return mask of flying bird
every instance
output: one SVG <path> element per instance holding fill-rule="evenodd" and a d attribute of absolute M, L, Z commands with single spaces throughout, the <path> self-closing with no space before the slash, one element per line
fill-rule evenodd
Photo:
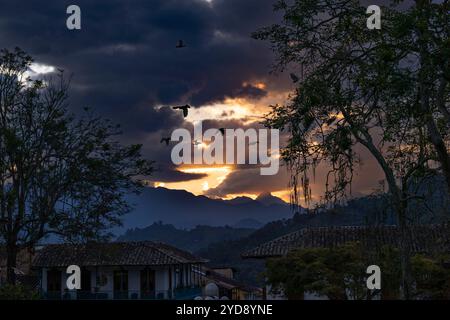
<path fill-rule="evenodd" d="M 290 76 L 293 82 L 293 83 L 297 83 L 300 79 L 298 76 L 293 73 L 290 73 Z"/>
<path fill-rule="evenodd" d="M 186 45 L 183 40 L 178 40 L 177 45 L 176 43 L 176 48 L 182 48 L 186 47 Z"/>
<path fill-rule="evenodd" d="M 169 138 L 163 138 L 165 137 L 161 138 L 160 143 L 161 143 L 165 142 L 166 144 L 166 146 L 168 146 L 170 141 L 171 141 L 171 140 L 170 136 Z"/>
<path fill-rule="evenodd" d="M 188 113 L 188 109 L 192 107 L 188 104 L 187 104 L 183 106 L 179 106 L 173 107 L 174 110 L 181 109 L 179 110 L 183 110 L 183 116 L 186 117 L 187 117 Z"/>

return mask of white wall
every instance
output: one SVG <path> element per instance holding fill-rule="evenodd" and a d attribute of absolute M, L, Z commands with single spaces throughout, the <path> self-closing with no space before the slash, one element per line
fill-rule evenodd
<path fill-rule="evenodd" d="M 155 290 L 158 291 L 162 291 L 169 290 L 169 268 L 159 268 L 155 270 Z"/>
<path fill-rule="evenodd" d="M 144 268 L 138 267 L 129 267 L 128 269 L 127 267 L 128 273 L 128 283 L 129 297 L 130 299 L 137 296 L 137 298 L 140 298 L 140 271 Z"/>
<path fill-rule="evenodd" d="M 95 276 L 94 280 L 91 284 L 94 288 L 97 287 L 99 292 L 105 292 L 108 294 L 108 298 L 111 299 L 113 298 L 113 268 L 109 267 L 98 267 L 96 272 L 94 272 Z M 96 281 L 97 276 L 101 276 L 99 275 L 104 275 L 106 278 L 106 284 L 103 286 L 98 286 L 97 282 Z"/>
<path fill-rule="evenodd" d="M 91 288 L 82 288 L 83 291 L 89 291 L 93 293 L 95 292 L 95 288 L 98 287 L 98 292 L 105 293 L 108 295 L 108 300 L 113 298 L 114 283 L 113 285 L 114 270 L 118 270 L 120 267 L 99 267 L 97 268 L 93 267 L 88 269 L 91 273 Z M 169 289 L 169 266 L 153 267 L 155 271 L 155 290 L 156 294 L 164 291 L 164 297 L 168 298 L 167 292 Z M 139 292 L 140 290 L 140 271 L 144 269 L 144 267 L 126 267 L 128 274 L 128 283 L 129 297 L 130 299 L 133 293 L 138 293 L 138 298 L 140 298 Z M 63 295 L 66 290 L 66 281 L 69 275 L 66 274 L 66 268 L 59 268 L 61 271 L 61 291 Z M 47 268 L 42 268 L 41 273 L 42 278 L 41 285 L 41 289 L 45 292 L 47 288 Z M 97 276 L 100 276 L 102 273 L 106 278 L 106 284 L 102 286 L 98 286 L 97 281 Z M 186 266 L 184 274 L 184 284 L 189 284 L 190 278 L 188 274 L 188 269 Z M 171 271 L 173 289 L 176 285 L 176 280 L 173 266 Z M 73 295 L 75 298 L 75 291 L 73 291 Z"/>
<path fill-rule="evenodd" d="M 41 275 L 41 288 L 43 292 L 46 292 L 47 288 L 47 270 L 46 268 L 42 268 Z"/>

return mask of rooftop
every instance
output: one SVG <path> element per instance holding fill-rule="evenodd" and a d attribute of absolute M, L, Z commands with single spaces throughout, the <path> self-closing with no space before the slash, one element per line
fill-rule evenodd
<path fill-rule="evenodd" d="M 266 258 L 282 256 L 295 249 L 308 248 L 331 248 L 342 245 L 349 242 L 359 242 L 363 245 L 369 247 L 384 245 L 398 246 L 400 238 L 400 229 L 396 226 L 345 226 L 343 227 L 331 227 L 305 228 L 272 240 L 243 253 L 242 258 Z M 408 240 L 412 252 L 418 253 L 423 252 L 450 252 L 450 224 L 444 224 L 440 225 L 419 225 L 408 227 Z"/>
<path fill-rule="evenodd" d="M 122 242 L 100 243 L 72 244 L 54 244 L 48 245 L 37 252 L 32 264 L 35 267 L 66 267 L 73 264 L 80 266 L 115 266 L 119 265 L 136 266 L 151 266 L 176 264 L 203 263 L 208 261 L 195 256 L 188 252 L 163 243 L 147 241 L 139 242 Z"/>

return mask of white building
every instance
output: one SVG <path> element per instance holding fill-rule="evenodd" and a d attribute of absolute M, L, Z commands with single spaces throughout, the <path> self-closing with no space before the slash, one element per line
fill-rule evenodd
<path fill-rule="evenodd" d="M 201 293 L 200 280 L 195 270 L 207 261 L 197 257 L 187 252 L 166 244 L 146 241 L 144 242 L 121 242 L 77 244 L 62 244 L 48 245 L 38 251 L 31 267 L 38 272 L 40 279 L 40 287 L 43 297 L 49 299 L 192 299 Z M 66 281 L 70 274 L 65 273 L 69 265 L 78 265 L 81 269 L 81 290 L 67 290 Z"/>

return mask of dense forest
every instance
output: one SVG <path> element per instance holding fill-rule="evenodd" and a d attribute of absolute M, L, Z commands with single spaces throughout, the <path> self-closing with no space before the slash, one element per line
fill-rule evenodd
<path fill-rule="evenodd" d="M 158 222 L 147 227 L 130 229 L 116 240 L 120 241 L 139 241 L 143 240 L 162 241 L 193 252 L 200 256 L 209 260 L 209 266 L 233 266 L 237 271 L 235 278 L 255 285 L 262 284 L 262 273 L 264 269 L 264 261 L 241 259 L 241 253 L 261 244 L 286 234 L 306 227 L 368 225 L 385 224 L 392 225 L 397 223 L 395 216 L 383 194 L 379 194 L 350 200 L 341 205 L 336 205 L 331 208 L 321 208 L 300 213 L 294 211 L 291 218 L 272 221 L 257 229 L 226 226 L 222 227 L 198 226 L 192 229 L 178 229 L 172 225 Z M 440 179 L 434 179 L 431 184 L 430 180 L 423 185 L 434 187 L 420 188 L 420 192 L 426 201 L 418 200 L 416 206 L 409 213 L 410 220 L 419 223 L 438 223 L 450 221 L 450 207 L 448 203 L 444 181 Z"/>
<path fill-rule="evenodd" d="M 183 249 L 193 252 L 206 247 L 214 243 L 239 239 L 247 236 L 254 232 L 254 229 L 246 228 L 234 228 L 227 226 L 223 227 L 205 226 L 200 225 L 190 230 L 182 229 L 178 229 L 174 226 L 170 224 L 164 224 L 161 222 L 156 222 L 149 226 L 144 228 L 136 228 L 127 230 L 125 234 L 117 238 L 117 241 L 142 241 L 146 240 L 153 241 L 158 241 L 170 244 Z"/>

